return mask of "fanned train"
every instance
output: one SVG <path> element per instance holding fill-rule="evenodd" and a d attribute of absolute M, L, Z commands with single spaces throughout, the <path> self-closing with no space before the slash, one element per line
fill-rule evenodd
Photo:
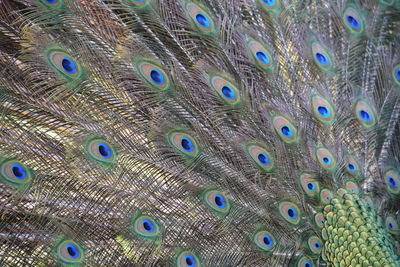
<path fill-rule="evenodd" d="M 2 0 L 0 4 L 0 266 L 174 266 L 178 267 L 221 266 L 304 266 L 400 266 L 400 0 L 60 0 Z"/>

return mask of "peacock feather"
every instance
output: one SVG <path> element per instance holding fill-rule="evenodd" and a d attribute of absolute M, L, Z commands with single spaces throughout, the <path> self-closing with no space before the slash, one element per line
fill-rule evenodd
<path fill-rule="evenodd" d="M 0 266 L 171 266 L 188 267 L 211 266 L 400 266 L 400 0 L 177 0 L 0 0 Z"/>

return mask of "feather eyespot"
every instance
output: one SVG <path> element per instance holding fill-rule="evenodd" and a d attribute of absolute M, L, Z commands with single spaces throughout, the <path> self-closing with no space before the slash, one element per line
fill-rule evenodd
<path fill-rule="evenodd" d="M 156 221 L 152 218 L 150 216 L 144 215 L 139 215 L 141 214 L 134 216 L 131 226 L 131 231 L 135 234 L 143 238 L 150 239 L 155 239 L 159 237 L 161 232 L 160 227 Z"/>
<path fill-rule="evenodd" d="M 258 0 L 260 5 L 261 5 L 262 9 L 269 12 L 277 12 L 279 11 L 281 7 L 281 3 L 280 0 Z"/>
<path fill-rule="evenodd" d="M 303 256 L 301 257 L 297 260 L 296 267 L 313 267 L 314 265 L 312 259 L 311 259 L 307 257 Z"/>
<path fill-rule="evenodd" d="M 318 148 L 316 151 L 316 157 L 318 162 L 321 166 L 323 168 L 327 170 L 333 170 L 336 166 L 336 161 L 333 155 L 332 154 L 328 149 L 324 148 Z"/>
<path fill-rule="evenodd" d="M 203 198 L 207 206 L 213 210 L 214 211 L 220 214 L 225 215 L 229 213 L 231 206 L 230 202 L 222 192 L 215 190 L 210 190 L 205 192 Z"/>
<path fill-rule="evenodd" d="M 85 146 L 87 152 L 92 159 L 100 163 L 106 164 L 110 164 L 116 161 L 116 153 L 114 149 L 108 142 L 103 139 L 94 138 L 96 139 L 91 139 L 87 142 L 86 147 Z"/>
<path fill-rule="evenodd" d="M 176 266 L 179 267 L 200 267 L 200 261 L 198 257 L 193 253 L 189 251 L 182 251 L 181 254 L 180 252 L 176 258 Z"/>
<path fill-rule="evenodd" d="M 273 235 L 266 231 L 259 231 L 261 232 L 257 232 L 254 236 L 254 242 L 259 249 L 263 251 L 269 252 L 273 251 L 276 247 L 276 240 Z"/>
<path fill-rule="evenodd" d="M 168 133 L 168 141 L 172 147 L 173 147 L 180 152 L 187 156 L 192 157 L 196 157 L 199 153 L 199 149 L 195 140 L 189 135 L 183 132 L 175 131 L 171 131 L 173 132 Z"/>
<path fill-rule="evenodd" d="M 42 4 L 48 7 L 53 8 L 55 9 L 60 8 L 63 6 L 63 1 L 61 0 L 39 0 Z"/>
<path fill-rule="evenodd" d="M 150 0 L 130 0 L 130 1 L 135 7 L 142 8 L 147 7 L 150 2 Z"/>
<path fill-rule="evenodd" d="M 142 60 L 137 63 L 137 69 L 140 75 L 144 80 L 144 81 L 152 87 L 161 91 L 167 90 L 171 87 L 169 78 L 163 69 L 162 69 L 158 66 L 148 61 Z"/>
<path fill-rule="evenodd" d="M 319 237 L 315 236 L 310 236 L 307 241 L 307 246 L 310 251 L 314 254 L 320 254 L 322 250 L 323 245 L 322 241 Z"/>
<path fill-rule="evenodd" d="M 384 179 L 386 184 L 386 187 L 389 192 L 393 194 L 399 194 L 400 192 L 399 173 L 393 169 L 389 169 L 391 170 L 386 171 L 384 175 Z"/>
<path fill-rule="evenodd" d="M 325 124 L 331 124 L 333 121 L 335 117 L 335 112 L 332 105 L 329 102 L 329 101 L 322 97 L 317 95 L 314 95 L 311 99 L 311 105 L 313 113 L 316 119 L 320 121 Z"/>
<path fill-rule="evenodd" d="M 20 162 L 16 160 L 8 160 L 3 162 L 2 162 L 0 166 L 1 170 L 1 176 L 4 180 L 12 185 L 16 186 L 26 184 L 30 182 L 32 177 L 30 170 L 23 164 Z"/>
<path fill-rule="evenodd" d="M 215 25 L 213 20 L 209 14 L 206 11 L 196 4 L 192 2 L 190 2 L 186 4 L 186 9 L 188 14 L 190 18 L 196 26 L 201 32 L 206 34 L 210 34 L 214 33 L 215 29 Z"/>
<path fill-rule="evenodd" d="M 353 157 L 349 155 L 348 155 L 344 157 L 345 164 L 345 168 L 347 172 L 348 173 L 353 176 L 358 176 L 360 173 L 360 169 L 359 165 Z"/>
<path fill-rule="evenodd" d="M 234 105 L 239 103 L 240 101 L 240 95 L 239 91 L 236 86 L 235 87 L 232 83 L 218 75 L 213 75 L 215 76 L 211 76 L 210 81 L 212 87 L 223 100 L 228 104 Z"/>
<path fill-rule="evenodd" d="M 314 217 L 315 224 L 320 228 L 323 228 L 325 223 L 325 218 L 323 214 L 321 213 L 316 213 Z"/>
<path fill-rule="evenodd" d="M 395 66 L 393 69 L 392 74 L 394 80 L 398 87 L 399 85 L 400 87 L 400 63 L 396 65 Z"/>
<path fill-rule="evenodd" d="M 364 30 L 364 21 L 362 17 L 358 11 L 354 8 L 350 7 L 344 11 L 343 16 L 342 18 L 347 29 L 349 29 L 351 33 L 358 34 L 362 33 Z"/>
<path fill-rule="evenodd" d="M 332 69 L 333 67 L 333 62 L 330 55 L 329 54 L 325 48 L 321 46 L 318 42 L 313 42 L 311 45 L 311 49 L 314 61 L 318 66 L 321 69 L 325 71 L 328 71 Z"/>
<path fill-rule="evenodd" d="M 352 193 L 357 194 L 359 193 L 359 188 L 357 184 L 351 181 L 347 181 L 346 184 L 346 189 L 347 191 Z"/>
<path fill-rule="evenodd" d="M 46 51 L 47 58 L 51 66 L 55 68 L 58 72 L 68 79 L 74 79 L 74 80 L 78 79 L 82 76 L 83 72 L 80 65 L 76 59 L 70 55 L 59 48 L 51 48 Z"/>
<path fill-rule="evenodd" d="M 356 117 L 360 123 L 362 125 L 367 128 L 373 127 L 376 123 L 376 114 L 373 108 L 366 102 L 362 100 L 358 100 L 356 104 L 355 109 Z"/>
<path fill-rule="evenodd" d="M 325 204 L 329 204 L 332 201 L 333 197 L 333 195 L 331 191 L 327 189 L 323 189 L 322 191 L 321 189 L 320 195 L 320 199 L 321 203 L 327 205 Z"/>
<path fill-rule="evenodd" d="M 56 245 L 55 250 L 56 257 L 61 261 L 67 264 L 77 264 L 82 263 L 82 262 L 84 258 L 84 254 L 83 250 L 75 241 L 71 240 L 62 240 Z"/>
<path fill-rule="evenodd" d="M 397 234 L 399 229 L 398 227 L 398 223 L 396 219 L 393 215 L 390 215 L 386 217 L 385 223 L 386 227 L 389 232 L 389 233 L 393 234 Z"/>
<path fill-rule="evenodd" d="M 275 132 L 278 134 L 282 141 L 286 142 L 287 143 L 292 143 L 296 142 L 298 137 L 297 134 L 297 128 L 289 120 L 282 116 L 277 116 L 273 118 L 273 124 Z"/>
<path fill-rule="evenodd" d="M 254 40 L 250 40 L 247 45 L 250 52 L 258 66 L 265 70 L 270 70 L 273 66 L 273 60 L 271 54 L 266 47 L 265 47 L 260 43 Z"/>
<path fill-rule="evenodd" d="M 263 170 L 268 171 L 272 170 L 274 167 L 274 162 L 273 158 L 269 152 L 265 149 L 262 147 L 255 144 L 251 144 L 246 147 L 246 149 L 248 154 L 251 158 L 257 165 L 259 167 Z"/>
<path fill-rule="evenodd" d="M 301 186 L 303 190 L 307 195 L 308 196 L 313 197 L 318 196 L 320 189 L 319 183 L 314 179 L 313 179 L 311 175 L 306 173 L 304 173 L 300 175 L 299 180 Z"/>
<path fill-rule="evenodd" d="M 300 222 L 300 217 L 301 215 L 300 210 L 297 205 L 291 202 L 286 201 L 282 201 L 284 202 L 279 203 L 279 212 L 282 217 L 289 223 L 296 225 Z"/>

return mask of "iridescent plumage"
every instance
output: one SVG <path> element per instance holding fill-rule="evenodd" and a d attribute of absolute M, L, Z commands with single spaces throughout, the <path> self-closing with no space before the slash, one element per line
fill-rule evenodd
<path fill-rule="evenodd" d="M 306 266 L 400 266 L 400 205 L 400 32 L 400 1 L 370 0 L 240 0 L 8 0 L 0 2 L 0 266 Z"/>

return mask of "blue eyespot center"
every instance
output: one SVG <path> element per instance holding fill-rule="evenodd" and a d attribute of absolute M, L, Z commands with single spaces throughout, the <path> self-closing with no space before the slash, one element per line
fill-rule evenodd
<path fill-rule="evenodd" d="M 292 132 L 291 128 L 287 126 L 283 126 L 281 129 L 281 131 L 284 136 L 289 138 L 292 137 Z"/>
<path fill-rule="evenodd" d="M 392 223 L 388 223 L 389 229 L 392 230 L 393 230 L 393 224 Z"/>
<path fill-rule="evenodd" d="M 319 106 L 318 109 L 317 108 L 319 114 L 324 118 L 330 117 L 329 116 L 329 110 L 324 106 Z"/>
<path fill-rule="evenodd" d="M 53 4 L 57 2 L 59 0 L 46 0 L 47 3 Z"/>
<path fill-rule="evenodd" d="M 392 178 L 394 177 L 388 176 L 388 180 L 390 187 L 394 188 L 398 188 L 397 187 L 396 181 Z"/>
<path fill-rule="evenodd" d="M 289 216 L 291 219 L 295 219 L 296 217 L 296 212 L 293 208 L 289 208 L 287 212 Z"/>
<path fill-rule="evenodd" d="M 321 220 L 321 223 L 324 224 L 325 220 Z"/>
<path fill-rule="evenodd" d="M 309 182 L 307 185 L 308 189 L 311 191 L 315 191 L 315 187 L 313 183 Z"/>
<path fill-rule="evenodd" d="M 75 64 L 70 58 L 64 57 L 62 60 L 62 66 L 65 72 L 70 73 L 68 74 L 73 74 L 77 71 L 76 68 Z"/>
<path fill-rule="evenodd" d="M 323 66 L 327 66 L 329 64 L 328 60 L 326 56 L 320 53 L 316 53 L 315 56 L 318 62 Z"/>
<path fill-rule="evenodd" d="M 275 5 L 275 0 L 263 0 L 263 2 L 266 6 L 271 7 Z"/>
<path fill-rule="evenodd" d="M 16 178 L 20 180 L 24 179 L 27 175 L 25 169 L 19 164 L 15 163 L 11 165 L 11 168 L 13 173 L 15 177 Z"/>
<path fill-rule="evenodd" d="M 400 69 L 396 69 L 398 70 L 395 70 L 395 75 L 397 80 L 400 81 Z"/>
<path fill-rule="evenodd" d="M 370 115 L 367 111 L 363 110 L 360 110 L 359 113 L 360 118 L 364 121 L 366 122 L 370 122 L 372 119 Z"/>
<path fill-rule="evenodd" d="M 360 28 L 360 24 L 353 16 L 349 15 L 347 17 L 346 15 L 346 20 L 349 26 L 354 29 L 357 30 Z"/>
<path fill-rule="evenodd" d="M 315 246 L 318 250 L 320 247 L 320 243 L 319 242 L 315 242 Z"/>
<path fill-rule="evenodd" d="M 195 149 L 194 148 L 192 141 L 186 137 L 182 137 L 181 144 L 182 148 L 187 152 L 191 152 Z"/>
<path fill-rule="evenodd" d="M 269 237 L 266 233 L 263 237 L 263 241 L 266 246 L 269 247 L 273 245 L 273 243 L 271 237 Z"/>
<path fill-rule="evenodd" d="M 109 146 L 103 143 L 99 143 L 98 146 L 99 152 L 101 156 L 105 159 L 109 159 L 111 156 L 111 151 L 109 147 L 107 147 Z"/>
<path fill-rule="evenodd" d="M 67 244 L 66 247 L 66 249 L 70 257 L 74 259 L 78 257 L 79 255 L 79 253 L 78 249 L 75 245 L 71 244 Z"/>
<path fill-rule="evenodd" d="M 210 22 L 208 18 L 206 18 L 208 17 L 204 15 L 200 13 L 196 15 L 196 20 L 202 27 L 207 28 L 210 26 Z"/>
<path fill-rule="evenodd" d="M 328 165 L 330 164 L 330 159 L 327 157 L 323 157 L 323 162 Z"/>
<path fill-rule="evenodd" d="M 312 264 L 308 261 L 305 262 L 305 267 L 312 267 Z"/>
<path fill-rule="evenodd" d="M 225 200 L 223 196 L 219 194 L 216 194 L 214 200 L 215 200 L 215 204 L 220 208 L 224 208 L 225 206 Z"/>
<path fill-rule="evenodd" d="M 24 179 L 26 176 L 26 172 L 24 168 L 19 164 L 13 163 L 15 164 L 12 164 L 11 168 L 13 173 L 15 177 L 16 178 L 20 180 Z"/>
<path fill-rule="evenodd" d="M 162 73 L 158 70 L 156 69 L 152 69 L 150 73 L 151 79 L 153 82 L 159 85 L 163 84 L 164 82 L 164 77 Z"/>
<path fill-rule="evenodd" d="M 348 169 L 353 172 L 356 170 L 355 166 L 353 164 L 349 163 L 348 165 Z"/>
<path fill-rule="evenodd" d="M 257 52 L 256 51 L 256 56 L 258 59 L 259 60 L 264 64 L 268 64 L 269 63 L 269 59 L 267 55 L 263 52 L 261 51 Z"/>
<path fill-rule="evenodd" d="M 186 255 L 185 257 L 185 261 L 188 266 L 195 266 L 195 261 L 193 257 L 189 255 Z"/>
<path fill-rule="evenodd" d="M 262 152 L 258 154 L 258 159 L 261 164 L 265 165 L 269 165 L 270 163 L 268 156 L 263 152 Z"/>
<path fill-rule="evenodd" d="M 154 226 L 152 222 L 148 220 L 143 220 L 142 224 L 144 229 L 148 232 L 150 233 L 154 231 Z"/>
<path fill-rule="evenodd" d="M 235 97 L 235 93 L 233 89 L 230 86 L 226 85 L 222 87 L 222 94 L 228 99 L 233 99 Z"/>

